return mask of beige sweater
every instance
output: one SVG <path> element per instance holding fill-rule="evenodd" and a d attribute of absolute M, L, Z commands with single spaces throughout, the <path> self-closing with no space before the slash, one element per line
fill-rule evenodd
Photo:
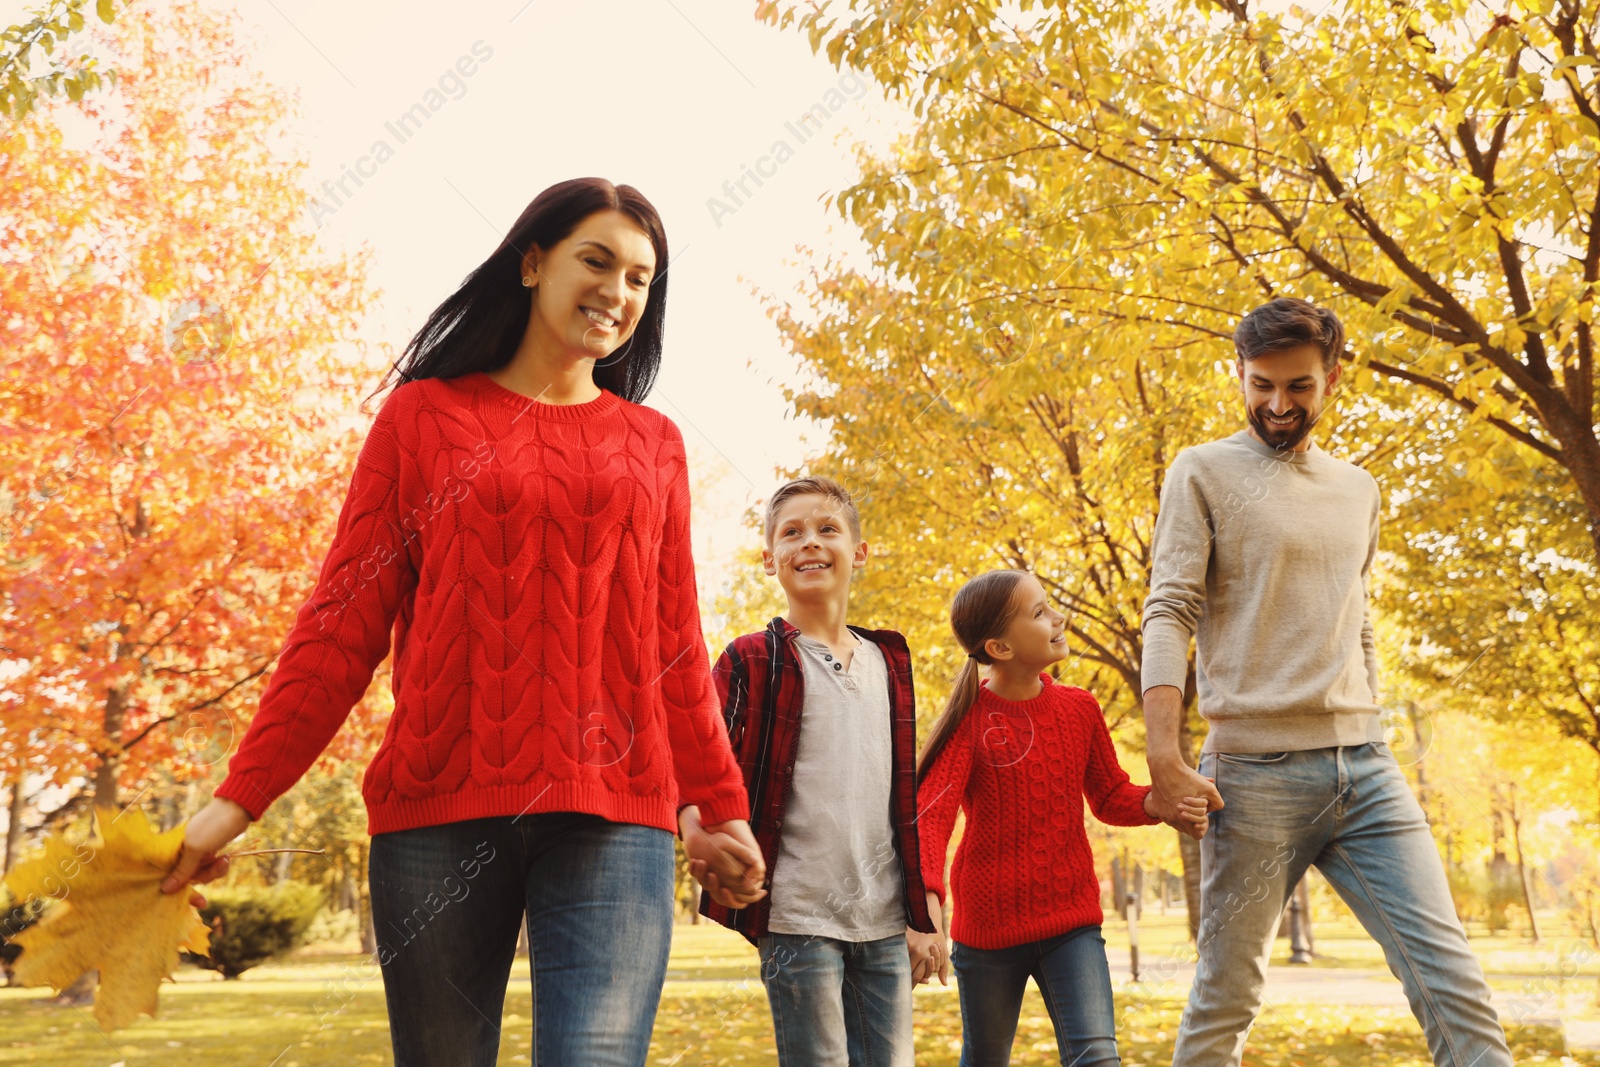
<path fill-rule="evenodd" d="M 1372 475 L 1313 446 L 1306 453 L 1279 452 L 1243 432 L 1183 451 L 1172 464 L 1163 488 L 1154 541 L 1151 586 L 1143 617 L 1142 687 L 1185 686 L 1189 641 L 1195 639 L 1200 714 L 1209 722 L 1206 751 L 1254 753 L 1359 744 L 1380 739 L 1377 666 L 1365 587 L 1377 546 L 1380 494 Z"/>

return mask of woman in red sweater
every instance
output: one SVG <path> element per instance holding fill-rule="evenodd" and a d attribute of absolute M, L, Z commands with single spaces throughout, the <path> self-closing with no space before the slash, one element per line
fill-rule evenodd
<path fill-rule="evenodd" d="M 963 1023 L 962 1067 L 1001 1067 L 1008 1063 L 1028 977 L 1034 977 L 1052 1018 L 1062 1063 L 1082 1067 L 1118 1063 L 1111 984 L 1101 929 L 1098 880 L 1082 814 L 1085 798 L 1102 822 L 1127 826 L 1154 824 L 1148 787 L 1133 785 L 1119 764 L 1099 706 L 1087 691 L 1055 683 L 1044 670 L 1066 656 L 1065 617 L 1050 606 L 1038 580 L 1024 571 L 995 571 L 966 582 L 952 603 L 952 629 L 968 656 L 919 759 L 920 848 L 930 914 L 942 912 L 946 852 L 957 811 L 965 812 L 966 827 L 950 873 L 955 904 L 950 929 Z M 1205 800 L 1191 797 L 1184 804 L 1184 831 L 1202 837 L 1207 825 Z M 978 664 L 990 666 L 989 677 L 979 684 Z"/>
<path fill-rule="evenodd" d="M 672 917 L 674 828 L 690 853 L 728 870 L 718 880 L 733 907 L 759 898 L 764 865 L 746 822 L 747 799 L 720 715 L 700 625 L 689 533 L 689 489 L 682 435 L 667 417 L 643 405 L 660 363 L 669 253 L 657 212 L 635 189 L 592 178 L 558 183 L 534 199 L 496 250 L 428 319 L 391 372 L 396 381 L 366 438 L 316 590 L 301 611 L 226 780 L 191 822 L 167 892 L 226 871 L 220 850 L 298 780 L 335 734 L 393 644 L 394 713 L 362 785 L 369 816 L 371 899 L 397 1065 L 494 1064 L 507 979 L 525 911 L 532 957 L 536 1063 L 643 1064 L 665 973 Z M 696 804 L 707 825 L 679 825 L 678 812 Z"/>

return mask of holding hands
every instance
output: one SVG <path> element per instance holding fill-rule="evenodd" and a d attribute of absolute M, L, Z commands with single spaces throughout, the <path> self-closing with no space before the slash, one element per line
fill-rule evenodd
<path fill-rule="evenodd" d="M 1159 819 L 1198 841 L 1204 837 L 1209 827 L 1210 799 L 1206 796 L 1179 796 L 1174 803 L 1165 802 L 1158 786 L 1154 786 L 1144 799 L 1144 810 L 1150 817 Z M 1214 786 L 1209 779 L 1200 778 L 1201 782 L 1206 783 L 1212 796 L 1217 796 Z M 1216 807 L 1221 807 L 1219 796 Z"/>
<path fill-rule="evenodd" d="M 942 984 L 947 986 L 950 967 L 945 937 L 941 932 L 923 933 L 909 927 L 905 933 L 911 962 L 913 985 L 919 985 L 929 981 L 937 974 Z"/>
<path fill-rule="evenodd" d="M 942 903 L 936 893 L 929 891 L 927 895 L 928 912 L 936 929 L 934 933 L 925 934 L 908 927 L 906 933 L 907 944 L 911 963 L 913 985 L 919 985 L 929 981 L 937 974 L 942 985 L 948 986 L 948 980 L 951 970 L 949 941 L 943 929 L 943 912 Z"/>
<path fill-rule="evenodd" d="M 766 874 L 765 863 L 747 821 L 740 819 L 707 826 L 700 823 L 698 806 L 689 805 L 679 813 L 680 831 L 691 873 L 717 903 L 736 910 L 742 909 L 766 896 L 764 885 Z"/>

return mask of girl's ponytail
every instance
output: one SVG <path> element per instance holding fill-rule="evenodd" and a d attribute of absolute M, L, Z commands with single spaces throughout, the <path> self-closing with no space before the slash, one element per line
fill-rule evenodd
<path fill-rule="evenodd" d="M 917 779 L 919 783 L 976 701 L 979 691 L 979 674 L 977 661 L 969 655 L 964 661 L 953 684 L 944 709 L 935 723 L 918 759 L 917 770 Z"/>
<path fill-rule="evenodd" d="M 918 758 L 917 781 L 921 781 L 976 702 L 979 694 L 979 665 L 989 663 L 986 643 L 1004 633 L 1016 611 L 1013 599 L 1016 587 L 1026 572 L 1019 570 L 990 571 L 971 579 L 959 589 L 951 605 L 951 628 L 967 655 L 954 681 L 944 709 L 934 724 Z"/>

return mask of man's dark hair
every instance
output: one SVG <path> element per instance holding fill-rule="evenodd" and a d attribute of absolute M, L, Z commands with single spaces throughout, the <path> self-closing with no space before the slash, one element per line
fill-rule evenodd
<path fill-rule="evenodd" d="M 1314 344 L 1321 350 L 1323 371 L 1330 371 L 1336 365 L 1345 345 L 1345 336 L 1342 324 L 1332 310 L 1318 307 L 1301 298 L 1279 297 L 1253 310 L 1244 317 L 1234 332 L 1234 343 L 1239 358 L 1248 361 L 1270 353 Z"/>

